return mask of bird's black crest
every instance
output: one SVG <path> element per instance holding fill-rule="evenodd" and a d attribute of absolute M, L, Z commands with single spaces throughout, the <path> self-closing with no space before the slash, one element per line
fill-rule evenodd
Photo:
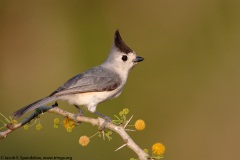
<path fill-rule="evenodd" d="M 125 44 L 120 35 L 119 30 L 116 30 L 115 35 L 114 42 L 116 47 L 122 52 L 126 53 L 126 54 L 130 52 L 134 52 Z"/>

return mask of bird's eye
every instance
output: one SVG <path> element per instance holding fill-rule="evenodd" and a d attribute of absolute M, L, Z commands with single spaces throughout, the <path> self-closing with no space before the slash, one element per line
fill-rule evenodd
<path fill-rule="evenodd" d="M 127 61 L 128 57 L 125 55 L 123 55 L 122 58 L 123 61 Z"/>

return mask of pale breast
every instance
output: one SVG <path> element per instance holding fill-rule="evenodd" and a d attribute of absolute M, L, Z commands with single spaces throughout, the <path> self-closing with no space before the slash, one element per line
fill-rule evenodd
<path fill-rule="evenodd" d="M 96 109 L 97 104 L 98 104 L 109 99 L 115 98 L 116 97 L 120 95 L 121 91 L 122 90 L 118 89 L 113 91 L 95 92 L 81 93 L 77 94 L 67 95 L 61 98 L 66 100 L 71 104 L 82 105 L 86 107 L 89 111 L 94 112 Z"/>

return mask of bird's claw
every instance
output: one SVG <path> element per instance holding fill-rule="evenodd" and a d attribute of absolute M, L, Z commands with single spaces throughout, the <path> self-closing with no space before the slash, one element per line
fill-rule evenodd
<path fill-rule="evenodd" d="M 94 113 L 98 115 L 100 117 L 104 119 L 104 120 L 103 124 L 99 127 L 100 130 L 104 130 L 106 125 L 107 125 L 108 121 L 109 122 L 111 123 L 112 121 L 110 117 L 106 116 L 101 113 L 95 111 Z"/>
<path fill-rule="evenodd" d="M 81 108 L 79 106 L 75 105 L 73 105 L 77 108 L 78 112 L 78 113 L 74 115 L 74 121 L 76 124 L 76 126 L 81 124 L 81 122 L 78 122 L 77 119 L 78 116 L 83 116 L 83 112 Z"/>
<path fill-rule="evenodd" d="M 106 125 L 107 125 L 108 122 L 112 123 L 110 122 L 112 122 L 111 118 L 106 116 L 104 119 L 104 121 L 102 125 L 100 126 L 100 130 L 104 130 Z"/>
<path fill-rule="evenodd" d="M 75 119 L 73 119 L 75 123 L 76 126 L 80 125 L 82 122 L 78 122 L 77 119 L 78 116 L 82 116 L 83 115 L 78 113 L 74 115 L 73 118 Z"/>

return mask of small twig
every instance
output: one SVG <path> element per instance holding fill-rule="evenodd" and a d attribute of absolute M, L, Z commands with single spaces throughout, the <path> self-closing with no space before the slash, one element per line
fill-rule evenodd
<path fill-rule="evenodd" d="M 95 133 L 95 134 L 89 137 L 89 139 L 97 135 L 98 134 L 100 133 L 98 132 Z"/>

